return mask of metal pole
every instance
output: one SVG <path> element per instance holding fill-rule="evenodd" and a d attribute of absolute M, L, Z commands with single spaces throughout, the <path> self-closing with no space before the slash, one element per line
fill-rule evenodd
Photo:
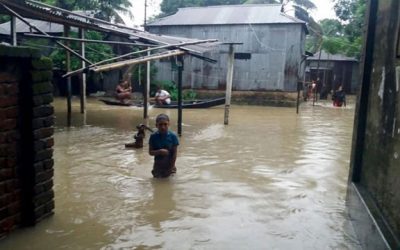
<path fill-rule="evenodd" d="M 182 134 L 182 74 L 184 63 L 182 54 L 177 57 L 178 63 L 178 135 L 181 136 Z"/>
<path fill-rule="evenodd" d="M 80 92 L 81 96 L 80 97 L 80 104 L 81 112 L 82 114 L 86 113 L 86 79 L 86 73 L 82 73 L 81 77 Z M 85 42 L 82 41 L 81 44 L 81 55 L 84 59 L 85 57 Z M 80 38 L 83 39 L 85 38 L 85 30 L 81 28 L 80 27 L 79 32 Z M 81 61 L 81 65 L 83 69 L 84 68 L 86 67 L 86 63 L 85 61 Z"/>
<path fill-rule="evenodd" d="M 226 92 L 225 107 L 224 120 L 224 124 L 227 125 L 228 125 L 229 121 L 229 113 L 231 101 L 232 83 L 233 79 L 234 61 L 234 53 L 233 44 L 231 44 L 229 45 L 228 64 L 227 77 Z"/>
<path fill-rule="evenodd" d="M 71 77 L 68 77 L 67 80 L 67 126 L 70 126 L 71 124 L 71 113 L 72 107 L 71 100 L 72 96 L 71 85 Z M 65 59 L 66 65 L 66 70 L 68 73 L 71 69 L 70 60 L 71 62 L 71 56 L 69 51 L 67 49 L 66 51 L 66 61 Z M 69 26 L 64 25 L 64 36 L 67 37 L 69 36 L 69 32 L 70 28 Z M 69 43 L 67 40 L 66 42 L 65 42 L 69 47 Z"/>
<path fill-rule="evenodd" d="M 11 32 L 12 44 L 13 46 L 17 46 L 17 37 L 16 22 L 16 18 L 13 14 L 13 16 L 11 16 Z"/>

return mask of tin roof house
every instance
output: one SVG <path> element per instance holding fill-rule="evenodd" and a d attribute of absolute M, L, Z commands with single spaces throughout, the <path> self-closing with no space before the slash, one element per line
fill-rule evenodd
<path fill-rule="evenodd" d="M 324 86 L 329 90 L 336 90 L 340 84 L 347 93 L 356 93 L 358 89 L 359 85 L 359 68 L 359 63 L 357 59 L 352 57 L 348 57 L 344 55 L 338 54 L 331 54 L 323 50 L 315 54 L 311 57 L 308 57 L 306 61 L 306 81 L 317 80 L 319 77 L 320 86 L 317 87 L 322 88 L 320 87 Z"/>
<path fill-rule="evenodd" d="M 296 86 L 299 79 L 303 79 L 305 46 L 305 37 L 308 32 L 305 22 L 281 12 L 281 5 L 275 4 L 254 4 L 250 5 L 235 5 L 202 7 L 180 8 L 176 14 L 159 19 L 149 23 L 146 27 L 149 32 L 161 35 L 168 35 L 201 39 L 216 38 L 222 43 L 243 43 L 235 46 L 235 61 L 233 83 L 233 90 L 265 90 L 296 91 Z M 183 78 L 184 87 L 196 89 L 224 89 L 226 85 L 227 65 L 229 46 L 222 44 L 216 52 L 208 52 L 207 56 L 218 61 L 216 64 L 198 60 L 185 59 L 185 67 Z M 168 61 L 157 62 L 158 72 L 157 80 L 171 79 L 171 68 Z"/>

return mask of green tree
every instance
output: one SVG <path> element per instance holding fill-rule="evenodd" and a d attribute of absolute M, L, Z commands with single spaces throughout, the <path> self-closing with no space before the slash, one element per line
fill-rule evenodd
<path fill-rule="evenodd" d="M 339 20 L 325 19 L 320 22 L 323 32 L 323 39 L 322 48 L 328 52 L 334 54 L 340 53 L 352 57 L 360 58 L 362 43 L 362 36 L 366 7 L 366 0 L 335 0 L 335 11 Z"/>
<path fill-rule="evenodd" d="M 171 15 L 177 12 L 178 8 L 189 7 L 202 7 L 206 6 L 225 5 L 229 5 L 242 4 L 247 0 L 163 0 L 160 5 L 161 13 L 158 17 L 162 17 L 166 16 Z"/>
<path fill-rule="evenodd" d="M 129 8 L 133 6 L 129 0 L 90 0 L 92 1 L 84 0 L 39 0 L 42 2 L 62 8 L 68 10 L 99 10 L 96 16 L 101 19 L 109 21 L 114 20 L 117 22 L 123 22 L 119 15 L 118 12 L 131 15 Z"/>

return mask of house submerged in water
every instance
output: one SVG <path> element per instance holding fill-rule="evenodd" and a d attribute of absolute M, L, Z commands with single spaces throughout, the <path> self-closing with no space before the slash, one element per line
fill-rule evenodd
<path fill-rule="evenodd" d="M 306 63 L 306 82 L 309 82 L 313 80 L 317 80 L 319 77 L 320 86 L 318 86 L 318 93 L 324 85 L 327 90 L 336 90 L 340 84 L 346 93 L 356 93 L 359 88 L 359 63 L 356 58 L 348 57 L 344 55 L 338 54 L 331 54 L 327 52 L 323 50 L 318 52 L 313 56 L 307 58 Z"/>
<path fill-rule="evenodd" d="M 224 43 L 244 43 L 240 45 L 235 45 L 235 57 L 233 83 L 233 90 L 261 90 L 296 91 L 298 81 L 302 79 L 305 65 L 305 37 L 308 32 L 305 22 L 281 12 L 281 5 L 275 4 L 254 4 L 252 5 L 239 5 L 180 8 L 176 14 L 153 21 L 146 26 L 148 31 L 155 34 L 176 36 L 201 39 L 215 38 Z M 216 64 L 191 58 L 186 58 L 183 75 L 183 87 L 197 89 L 225 89 L 226 82 L 228 54 L 229 46 L 221 44 L 219 51 L 208 52 L 207 56 L 218 61 Z M 171 72 L 170 61 L 166 60 L 157 63 L 158 73 L 156 80 L 176 79 L 175 72 Z"/>

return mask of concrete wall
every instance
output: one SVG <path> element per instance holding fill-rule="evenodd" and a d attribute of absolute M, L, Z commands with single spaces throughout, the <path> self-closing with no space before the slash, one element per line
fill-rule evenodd
<path fill-rule="evenodd" d="M 38 51 L 26 48 L 9 47 L 0 45 L 0 238 L 17 227 L 33 225 L 53 213 L 54 205 L 53 180 L 53 151 L 52 147 L 54 143 L 53 137 L 54 111 L 50 104 L 53 100 L 53 87 L 51 83 L 52 75 L 52 64 L 50 59 L 40 58 Z"/>
<path fill-rule="evenodd" d="M 400 2 L 396 0 L 386 0 L 384 1 L 371 1 L 370 3 L 368 35 L 364 54 L 362 86 L 357 108 L 357 116 L 355 122 L 349 191 L 348 199 L 349 211 L 360 239 L 365 249 L 400 249 L 400 122 L 400 53 L 396 52 L 400 37 Z"/>
<path fill-rule="evenodd" d="M 274 90 L 295 91 L 299 75 L 301 76 L 300 64 L 304 50 L 305 38 L 303 26 L 300 24 L 270 24 L 266 25 L 229 25 L 207 26 L 169 26 L 153 27 L 149 26 L 148 29 L 152 33 L 184 37 L 202 39 L 217 39 L 221 42 L 242 42 L 244 45 L 235 45 L 235 53 L 251 53 L 251 59 L 247 60 L 235 60 L 233 83 L 233 90 Z M 219 51 L 208 53 L 204 55 L 218 61 L 215 65 L 192 57 L 186 57 L 183 75 L 183 87 L 213 89 L 224 89 L 226 85 L 227 59 L 228 57 L 228 45 L 220 46 Z M 158 71 L 157 80 L 176 80 L 176 74 L 171 71 L 170 61 L 157 63 Z"/>

